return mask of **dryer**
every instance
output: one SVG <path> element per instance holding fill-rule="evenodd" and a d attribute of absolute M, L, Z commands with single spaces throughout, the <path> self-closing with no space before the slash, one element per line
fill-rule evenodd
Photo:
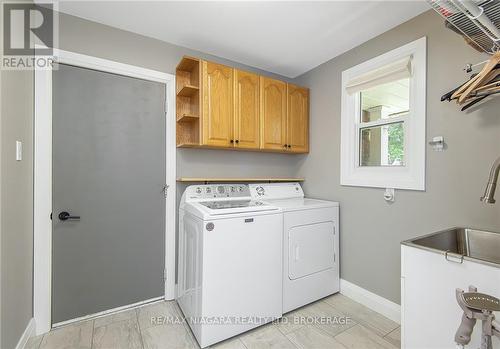
<path fill-rule="evenodd" d="M 340 288 L 339 279 L 339 203 L 330 201 L 305 198 L 301 185 L 297 183 L 273 183 L 271 184 L 250 184 L 250 191 L 253 199 L 262 201 L 270 205 L 282 208 L 283 215 L 283 314 L 329 295 L 339 292 Z"/>
<path fill-rule="evenodd" d="M 218 185 L 195 185 L 187 187 L 181 199 L 179 214 L 178 303 L 199 344 L 203 348 L 274 320 L 282 316 L 282 240 L 283 220 L 280 208 L 258 201 L 252 200 L 248 186 L 244 184 L 220 184 Z"/>

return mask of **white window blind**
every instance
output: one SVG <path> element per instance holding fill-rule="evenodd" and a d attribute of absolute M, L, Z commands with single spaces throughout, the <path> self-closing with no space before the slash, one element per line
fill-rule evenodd
<path fill-rule="evenodd" d="M 383 66 L 351 79 L 346 86 L 346 90 L 350 95 L 375 86 L 411 77 L 411 65 L 412 57 L 409 56 L 387 65 Z"/>

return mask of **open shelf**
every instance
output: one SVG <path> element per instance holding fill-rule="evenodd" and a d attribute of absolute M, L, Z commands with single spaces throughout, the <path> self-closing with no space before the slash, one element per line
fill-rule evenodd
<path fill-rule="evenodd" d="M 194 96 L 195 94 L 199 92 L 199 87 L 191 85 L 185 85 L 177 92 L 177 96 L 188 97 Z"/>
<path fill-rule="evenodd" d="M 200 120 L 198 115 L 188 114 L 185 113 L 177 117 L 177 122 L 191 122 Z"/>
<path fill-rule="evenodd" d="M 199 59 L 192 57 L 186 56 L 185 55 L 177 66 L 176 70 L 181 71 L 192 72 L 193 70 L 197 68 L 197 66 L 199 63 Z"/>
<path fill-rule="evenodd" d="M 177 147 L 182 148 L 196 148 L 200 147 L 200 145 L 199 143 L 195 143 L 183 142 L 177 144 Z"/>
<path fill-rule="evenodd" d="M 176 100 L 177 130 L 177 147 L 199 146 L 201 130 L 200 112 L 201 98 L 201 63 L 199 59 L 191 57 L 184 56 L 176 69 L 176 89 L 177 93 Z"/>

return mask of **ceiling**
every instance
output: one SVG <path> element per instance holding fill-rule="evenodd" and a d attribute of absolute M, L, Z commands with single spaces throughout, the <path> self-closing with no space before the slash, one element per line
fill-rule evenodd
<path fill-rule="evenodd" d="M 425 1 L 330 1 L 326 2 L 308 1 L 276 1 L 264 2 L 256 1 L 186 2 L 158 1 L 59 1 L 59 11 L 196 50 L 201 51 L 285 76 L 293 78 L 406 21 L 429 9 Z"/>

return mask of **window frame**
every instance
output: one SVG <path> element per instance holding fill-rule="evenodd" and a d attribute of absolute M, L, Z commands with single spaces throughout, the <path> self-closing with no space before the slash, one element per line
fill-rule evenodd
<path fill-rule="evenodd" d="M 417 40 L 357 65 L 342 72 L 341 127 L 341 185 L 348 186 L 375 187 L 425 191 L 426 139 L 426 55 L 426 36 Z M 411 65 L 412 75 L 410 79 L 409 114 L 402 116 L 361 123 L 361 107 L 360 92 L 349 94 L 346 89 L 348 82 L 361 75 L 389 64 L 408 56 L 412 57 Z M 360 133 L 362 128 L 385 125 L 403 121 L 404 134 L 405 166 L 361 166 L 360 139 Z"/>

